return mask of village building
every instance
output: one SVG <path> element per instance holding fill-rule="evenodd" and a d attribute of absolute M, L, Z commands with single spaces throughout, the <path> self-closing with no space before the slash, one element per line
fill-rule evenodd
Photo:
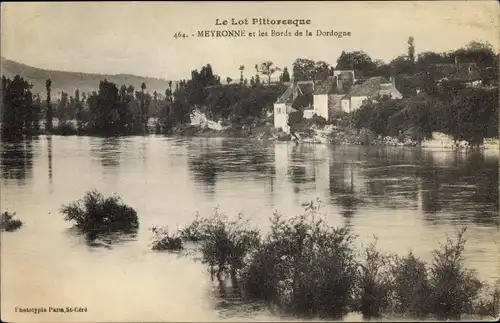
<path fill-rule="evenodd" d="M 447 63 L 435 64 L 430 67 L 429 72 L 434 78 L 437 84 L 441 86 L 443 82 L 459 84 L 466 87 L 476 87 L 482 85 L 482 77 L 478 67 L 476 63 L 463 63 L 459 62 L 458 58 L 455 58 L 455 63 Z"/>
<path fill-rule="evenodd" d="M 353 84 L 356 80 L 355 79 L 354 71 L 347 71 L 335 70 L 333 75 L 328 77 L 328 79 L 318 84 L 315 89 L 314 93 L 312 110 L 308 111 L 304 111 L 304 118 L 311 118 L 315 115 L 325 118 L 327 121 L 330 120 L 335 111 L 342 111 L 341 104 L 341 99 L 347 94 L 348 94 Z"/>
<path fill-rule="evenodd" d="M 341 108 L 343 112 L 350 113 L 355 111 L 358 109 L 368 100 L 376 101 L 378 98 L 387 96 L 393 99 L 402 99 L 402 94 L 396 89 L 394 77 L 389 82 L 383 77 L 378 76 L 376 77 L 372 77 L 361 84 L 354 85 L 349 93 L 342 98 L 341 103 Z"/>
<path fill-rule="evenodd" d="M 310 109 L 313 103 L 312 98 L 315 85 L 313 81 L 293 81 L 283 94 L 278 99 L 274 105 L 274 124 L 275 128 L 281 128 L 286 133 L 290 133 L 290 128 L 288 124 L 289 114 L 302 108 L 304 111 Z"/>

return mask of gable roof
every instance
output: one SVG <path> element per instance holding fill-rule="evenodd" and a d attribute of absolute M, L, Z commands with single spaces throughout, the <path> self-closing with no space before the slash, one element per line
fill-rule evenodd
<path fill-rule="evenodd" d="M 387 90 L 392 88 L 392 84 L 391 84 L 383 77 L 378 76 L 370 78 L 361 84 L 355 85 L 350 92 L 345 98 L 355 97 L 360 96 L 367 96 L 367 97 L 375 95 L 381 91 L 382 89 Z"/>
<path fill-rule="evenodd" d="M 436 80 L 442 80 L 444 79 L 449 81 L 464 82 L 469 82 L 481 79 L 481 75 L 480 74 L 476 63 L 459 63 L 458 65 L 450 63 L 443 63 L 439 64 L 435 64 L 430 67 L 431 71 L 435 76 Z"/>
<path fill-rule="evenodd" d="M 337 76 L 329 76 L 328 79 L 320 83 L 316 86 L 313 94 L 316 95 L 343 94 L 347 94 L 346 89 L 337 87 Z M 341 72 L 338 76 L 343 82 L 347 82 L 343 84 L 346 84 L 350 81 L 352 86 L 352 74 L 349 72 Z"/>
<path fill-rule="evenodd" d="M 333 77 L 329 77 L 328 79 L 322 82 L 317 85 L 313 94 L 315 95 L 330 94 L 334 94 L 337 87 L 335 80 Z"/>
<path fill-rule="evenodd" d="M 291 83 L 290 85 L 285 91 L 278 99 L 276 103 L 280 104 L 281 103 L 292 104 L 294 101 L 294 93 L 295 91 L 297 96 L 312 95 L 314 91 L 314 81 L 297 81 L 299 82 Z"/>

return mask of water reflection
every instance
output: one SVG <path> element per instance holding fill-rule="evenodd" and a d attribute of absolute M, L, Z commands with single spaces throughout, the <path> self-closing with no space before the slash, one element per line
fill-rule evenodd
<path fill-rule="evenodd" d="M 99 233 L 93 232 L 83 232 L 74 227 L 72 227 L 67 229 L 66 233 L 70 236 L 74 238 L 78 238 L 88 246 L 94 248 L 103 248 L 110 249 L 114 246 L 137 240 L 138 229 L 129 230 L 124 232 L 103 232 Z"/>
<path fill-rule="evenodd" d="M 2 142 L 1 149 L 2 154 L 1 163 L 1 170 L 2 178 L 12 180 L 17 180 L 20 184 L 24 184 L 26 180 L 32 178 L 33 158 L 34 155 L 33 150 L 33 145 L 31 139 L 27 139 L 27 140 L 15 142 Z"/>
<path fill-rule="evenodd" d="M 47 138 L 47 146 L 48 164 L 48 174 L 50 187 L 52 188 L 53 181 L 52 174 L 52 137 L 50 134 Z"/>
<path fill-rule="evenodd" d="M 275 167 L 272 153 L 265 147 L 248 142 L 238 142 L 226 140 L 220 142 L 212 143 L 203 142 L 192 145 L 188 152 L 188 167 L 193 176 L 194 181 L 205 185 L 208 191 L 213 193 L 214 189 L 219 176 L 228 175 L 232 177 L 236 177 L 240 180 L 251 179 L 269 183 L 268 178 L 275 176 Z M 273 189 L 273 181 L 270 182 L 271 192 Z"/>
<path fill-rule="evenodd" d="M 106 168 L 117 168 L 120 164 L 120 154 L 121 142 L 120 138 L 114 137 L 109 137 L 101 140 L 98 147 L 92 147 L 92 152 L 100 161 L 102 166 Z"/>

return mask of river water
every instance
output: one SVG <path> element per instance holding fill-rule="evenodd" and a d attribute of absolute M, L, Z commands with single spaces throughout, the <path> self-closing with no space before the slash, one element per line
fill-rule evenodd
<path fill-rule="evenodd" d="M 467 226 L 466 265 L 477 272 L 480 278 L 491 283 L 500 277 L 498 151 L 465 154 L 449 151 L 397 148 L 337 147 L 321 144 L 265 143 L 258 141 L 206 138 L 178 139 L 153 136 L 145 137 L 107 138 L 43 136 L 21 144 L 2 144 L 1 183 L 1 211 L 14 211 L 25 224 L 19 231 L 1 234 L 1 291 L 2 319 L 9 321 L 140 321 L 280 320 L 270 314 L 250 305 L 241 305 L 224 298 L 212 284 L 203 266 L 190 257 L 150 251 L 151 227 L 167 225 L 174 229 L 193 220 L 196 212 L 209 216 L 216 205 L 230 216 L 243 212 L 255 225 L 265 229 L 274 209 L 287 216 L 301 213 L 301 203 L 319 198 L 331 224 L 349 226 L 358 236 L 357 243 L 370 243 L 376 235 L 380 249 L 403 254 L 411 250 L 425 260 L 431 261 L 431 250 L 461 228 Z M 72 230 L 59 211 L 62 205 L 80 198 L 90 189 L 97 189 L 106 195 L 117 194 L 138 212 L 141 227 L 136 237 L 106 247 L 91 247 Z M 86 307 L 87 313 L 16 313 L 16 307 L 51 307 Z"/>

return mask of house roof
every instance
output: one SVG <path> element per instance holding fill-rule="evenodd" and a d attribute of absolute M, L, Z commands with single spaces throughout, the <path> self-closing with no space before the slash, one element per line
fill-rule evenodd
<path fill-rule="evenodd" d="M 391 84 L 383 77 L 377 76 L 379 77 L 374 77 L 370 78 L 361 84 L 355 85 L 352 89 L 350 93 L 343 98 L 346 98 L 364 96 L 373 96 L 382 91 L 387 91 L 391 89 L 393 85 Z"/>
<path fill-rule="evenodd" d="M 313 95 L 338 94 L 347 94 L 346 89 L 337 87 L 337 77 L 340 77 L 343 82 L 347 82 L 343 84 L 346 84 L 350 81 L 352 85 L 352 74 L 349 72 L 342 72 L 336 77 L 331 75 L 328 79 L 320 83 L 316 86 Z"/>
<path fill-rule="evenodd" d="M 276 103 L 281 104 L 279 103 L 283 103 L 292 104 L 294 100 L 296 97 L 294 99 L 294 92 L 296 91 L 297 96 L 301 96 L 309 94 L 312 95 L 314 91 L 314 82 L 312 81 L 298 81 L 298 82 L 290 84 L 290 85 L 286 90 L 278 99 Z"/>
<path fill-rule="evenodd" d="M 458 65 L 450 63 L 443 63 L 441 64 L 435 64 L 431 66 L 431 70 L 437 80 L 441 80 L 445 79 L 449 81 L 465 82 L 469 82 L 481 79 L 481 75 L 480 74 L 476 63 L 459 63 Z"/>
<path fill-rule="evenodd" d="M 329 77 L 328 79 L 318 84 L 315 89 L 314 94 L 315 95 L 330 94 L 334 94 L 337 87 L 335 79 L 333 77 Z"/>

